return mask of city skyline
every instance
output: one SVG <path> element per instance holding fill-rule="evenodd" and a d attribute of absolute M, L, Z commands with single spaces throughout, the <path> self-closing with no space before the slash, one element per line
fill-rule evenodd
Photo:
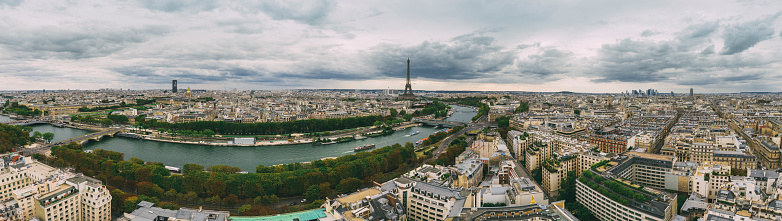
<path fill-rule="evenodd" d="M 410 57 L 412 86 L 415 90 L 468 91 L 499 91 L 619 93 L 627 90 L 653 88 L 663 92 L 688 93 L 691 87 L 698 93 L 775 92 L 782 46 L 781 3 L 773 1 L 632 1 L 602 1 L 586 3 L 551 1 L 535 3 L 416 2 L 390 3 L 320 1 L 316 2 L 281 1 L 256 3 L 221 1 L 123 1 L 35 2 L 19 0 L 0 2 L 0 27 L 7 31 L 0 34 L 0 90 L 38 90 L 120 88 L 139 90 L 171 88 L 171 79 L 177 79 L 182 87 L 215 90 L 340 89 L 386 89 L 403 90 L 405 85 L 405 60 Z"/>

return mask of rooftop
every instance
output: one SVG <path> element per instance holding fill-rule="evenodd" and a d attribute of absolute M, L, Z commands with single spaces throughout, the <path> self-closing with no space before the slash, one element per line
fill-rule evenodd
<path fill-rule="evenodd" d="M 233 216 L 228 219 L 230 221 L 286 221 L 299 220 L 303 221 L 308 220 L 320 220 L 327 217 L 326 213 L 324 208 L 319 209 L 290 213 L 271 216 L 246 217 L 237 216 Z"/>
<path fill-rule="evenodd" d="M 674 156 L 670 156 L 657 154 L 648 153 L 638 152 L 628 152 L 627 155 L 636 156 L 644 158 L 659 160 L 670 161 L 674 161 L 676 158 Z"/>
<path fill-rule="evenodd" d="M 373 188 L 369 188 L 359 192 L 343 197 L 336 199 L 339 203 L 343 204 L 347 204 L 359 201 L 365 199 L 366 197 L 376 195 L 381 193 L 381 191 L 377 189 Z"/>

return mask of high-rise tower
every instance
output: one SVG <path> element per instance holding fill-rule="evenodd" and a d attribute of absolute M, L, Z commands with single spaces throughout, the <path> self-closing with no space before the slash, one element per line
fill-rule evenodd
<path fill-rule="evenodd" d="M 177 80 L 172 80 L 172 93 L 177 93 Z"/>
<path fill-rule="evenodd" d="M 414 99 L 415 97 L 412 90 L 411 86 L 410 75 L 410 61 L 408 57 L 407 64 L 407 77 L 404 93 L 401 95 L 399 96 L 403 99 Z"/>

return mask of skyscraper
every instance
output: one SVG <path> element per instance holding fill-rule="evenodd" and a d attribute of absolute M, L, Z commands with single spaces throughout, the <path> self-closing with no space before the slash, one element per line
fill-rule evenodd
<path fill-rule="evenodd" d="M 415 97 L 412 91 L 410 77 L 410 61 L 408 57 L 407 64 L 407 79 L 404 92 L 400 97 L 403 99 L 414 99 Z"/>
<path fill-rule="evenodd" d="M 694 96 L 693 92 L 693 88 L 690 88 L 690 95 L 691 97 Z"/>
<path fill-rule="evenodd" d="M 177 80 L 172 80 L 172 93 L 177 93 Z"/>

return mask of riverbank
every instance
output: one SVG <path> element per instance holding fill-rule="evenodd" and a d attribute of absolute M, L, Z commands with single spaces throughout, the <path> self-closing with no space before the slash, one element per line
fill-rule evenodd
<path fill-rule="evenodd" d="M 209 142 L 205 141 L 183 140 L 162 139 L 147 135 L 138 135 L 141 139 L 153 141 L 162 142 L 194 145 L 217 146 L 247 147 L 268 146 L 294 145 L 301 144 L 312 144 L 315 140 L 312 138 L 295 139 L 290 140 L 286 139 L 278 140 L 269 140 L 257 141 L 253 144 L 234 144 L 226 142 Z M 352 137 L 359 135 L 367 130 L 358 131 L 325 138 L 323 139 L 336 140 L 340 138 Z M 409 122 L 406 124 L 392 128 L 395 130 L 402 130 L 421 125 L 418 123 Z M 374 127 L 368 130 L 376 129 Z"/>
<path fill-rule="evenodd" d="M 417 124 L 403 124 L 394 128 L 406 127 L 408 128 L 386 136 L 370 137 L 366 139 L 328 145 L 313 145 L 309 143 L 289 143 L 281 137 L 275 141 L 281 145 L 271 146 L 223 146 L 159 141 L 130 138 L 126 136 L 118 136 L 102 139 L 98 142 L 91 141 L 84 144 L 84 150 L 90 150 L 101 149 L 123 153 L 126 159 L 133 157 L 152 162 L 161 162 L 167 165 L 181 168 L 187 163 L 196 163 L 206 167 L 217 165 L 228 165 L 240 168 L 244 171 L 254 171 L 258 165 L 270 165 L 287 164 L 299 162 L 310 162 L 320 159 L 336 158 L 344 155 L 355 154 L 354 147 L 372 144 L 376 144 L 377 148 L 398 144 L 403 145 L 408 142 L 414 143 L 431 135 L 440 129 L 428 126 L 422 126 L 416 127 Z M 31 126 L 37 131 L 46 132 L 53 132 L 56 136 L 53 143 L 91 133 L 90 131 L 71 127 L 56 127 L 49 124 L 40 124 Z M 469 122 L 471 117 L 476 113 L 473 108 L 457 106 L 453 106 L 453 113 L 446 121 Z M 144 130 L 154 136 L 157 130 Z M 420 131 L 418 135 L 406 136 L 415 131 Z"/>

